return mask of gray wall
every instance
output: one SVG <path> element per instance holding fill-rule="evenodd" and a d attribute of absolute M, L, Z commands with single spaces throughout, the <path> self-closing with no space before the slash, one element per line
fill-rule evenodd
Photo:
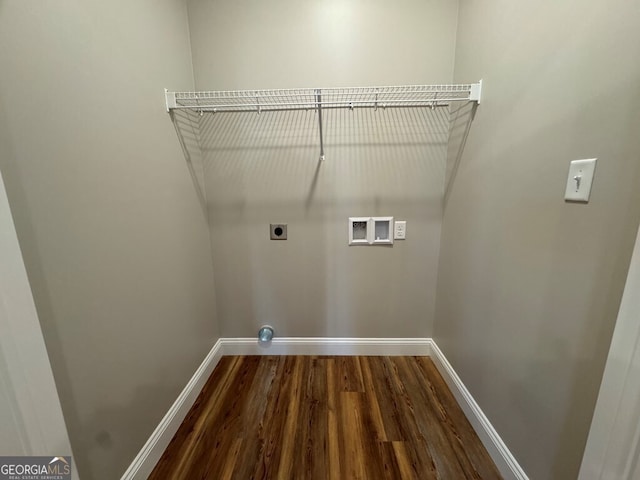
<path fill-rule="evenodd" d="M 273 323 L 279 336 L 425 337 L 432 333 L 448 124 L 445 112 L 390 111 L 334 111 L 326 114 L 326 161 L 320 165 L 316 113 L 206 115 L 200 119 L 211 227 L 218 313 L 223 336 L 254 336 L 262 323 Z M 304 2 L 280 0 L 274 2 L 193 0 L 188 3 L 196 89 L 246 89 L 439 83 L 451 82 L 458 2 L 446 0 L 354 1 Z M 347 247 L 348 216 L 391 215 L 408 221 L 407 240 L 388 247 Z M 269 241 L 269 223 L 288 223 L 289 241 Z"/>
<path fill-rule="evenodd" d="M 530 477 L 538 480 L 576 478 L 621 295 L 640 213 L 640 137 L 637 130 L 640 123 L 640 11 L 637 2 L 615 1 L 516 2 L 493 0 L 462 0 L 460 11 L 454 80 L 484 78 L 486 88 L 449 194 L 444 217 L 434 338 Z M 565 204 L 563 196 L 570 159 L 599 157 L 590 204 Z"/>
<path fill-rule="evenodd" d="M 120 476 L 164 415 L 217 338 L 211 256 L 206 218 L 168 115 L 163 111 L 163 87 L 193 89 L 186 8 L 180 0 L 126 2 L 78 1 L 54 2 L 3 0 L 0 9 L 0 161 L 44 335 L 82 479 L 112 479 Z"/>
<path fill-rule="evenodd" d="M 24 428 L 20 414 L 19 406 L 11 381 L 7 372 L 7 362 L 4 356 L 4 352 L 0 349 L 0 391 L 0 421 L 2 425 L 2 435 L 0 435 L 0 452 L 4 455 L 24 455 L 26 450 L 23 437 Z"/>

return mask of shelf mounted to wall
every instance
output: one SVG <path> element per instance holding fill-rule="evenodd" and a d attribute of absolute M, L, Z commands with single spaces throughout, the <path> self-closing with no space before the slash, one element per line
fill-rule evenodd
<path fill-rule="evenodd" d="M 166 112 L 177 110 L 190 110 L 202 113 L 221 113 L 225 112 L 242 113 L 250 112 L 255 113 L 279 111 L 314 110 L 318 113 L 320 144 L 320 159 L 324 161 L 324 145 L 322 111 L 328 109 L 346 109 L 427 108 L 447 107 L 455 102 L 474 102 L 479 105 L 481 99 L 482 81 L 477 83 L 450 85 L 422 85 L 375 87 L 317 88 L 262 90 L 182 92 L 165 91 Z"/>

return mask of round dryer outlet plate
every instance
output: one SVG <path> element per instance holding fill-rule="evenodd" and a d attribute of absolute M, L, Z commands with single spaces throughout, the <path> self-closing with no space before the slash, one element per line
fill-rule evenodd
<path fill-rule="evenodd" d="M 270 240 L 287 240 L 287 224 L 270 224 Z"/>

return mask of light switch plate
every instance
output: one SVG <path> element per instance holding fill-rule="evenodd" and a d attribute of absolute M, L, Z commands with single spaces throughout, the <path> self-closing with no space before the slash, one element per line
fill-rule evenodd
<path fill-rule="evenodd" d="M 596 158 L 571 161 L 570 165 L 565 194 L 565 200 L 575 202 L 588 202 L 589 200 L 592 183 L 596 164 Z"/>
<path fill-rule="evenodd" d="M 395 221 L 394 239 L 398 240 L 402 240 L 406 239 L 406 221 Z"/>

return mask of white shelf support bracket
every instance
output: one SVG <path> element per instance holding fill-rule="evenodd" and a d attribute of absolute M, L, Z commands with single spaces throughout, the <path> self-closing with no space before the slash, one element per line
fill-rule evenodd
<path fill-rule="evenodd" d="M 482 85 L 482 81 L 481 79 L 478 83 L 472 84 L 471 85 L 469 100 L 472 101 L 476 101 L 479 105 L 481 102 Z"/>
<path fill-rule="evenodd" d="M 318 116 L 319 127 L 320 147 L 320 161 L 323 161 L 325 158 L 323 138 L 323 132 L 322 109 L 322 100 L 321 89 L 316 89 L 315 94 L 316 92 L 316 101 Z"/>
<path fill-rule="evenodd" d="M 165 98 L 166 110 L 168 114 L 172 109 L 173 109 L 177 107 L 176 99 L 176 95 L 175 92 L 170 92 L 165 87 Z"/>

